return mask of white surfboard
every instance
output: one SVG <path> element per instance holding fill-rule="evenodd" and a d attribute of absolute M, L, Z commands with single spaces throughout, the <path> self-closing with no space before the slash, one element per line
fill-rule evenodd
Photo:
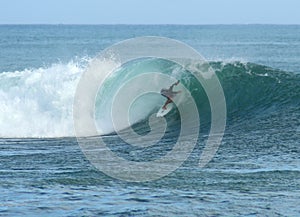
<path fill-rule="evenodd" d="M 166 109 L 162 109 L 164 108 L 162 106 L 159 111 L 158 111 L 156 116 L 159 117 L 163 117 L 171 111 L 173 107 L 173 103 L 169 103 L 166 107 Z"/>

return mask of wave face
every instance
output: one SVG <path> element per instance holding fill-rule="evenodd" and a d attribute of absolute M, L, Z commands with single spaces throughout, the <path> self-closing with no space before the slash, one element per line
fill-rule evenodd
<path fill-rule="evenodd" d="M 218 76 L 222 84 L 226 98 L 226 101 L 229 115 L 238 112 L 244 113 L 245 112 L 256 113 L 262 110 L 265 112 L 274 111 L 287 108 L 288 107 L 298 108 L 300 104 L 300 75 L 295 74 L 273 69 L 269 67 L 252 63 L 232 62 L 234 63 L 212 62 L 211 64 Z"/>
<path fill-rule="evenodd" d="M 49 67 L 11 72 L 4 72 L 0 74 L 0 137 L 63 137 L 74 136 L 72 109 L 76 87 L 81 76 L 89 61 L 84 59 L 79 61 L 72 61 L 66 64 L 55 64 Z M 285 116 L 294 115 L 299 116 L 300 98 L 300 76 L 295 74 L 273 69 L 266 66 L 245 62 L 221 62 L 211 62 L 210 64 L 217 74 L 225 94 L 227 107 L 228 124 L 235 121 L 243 121 L 251 118 L 255 119 L 265 115 L 290 111 Z M 106 80 L 99 92 L 96 101 L 96 121 L 105 134 L 114 131 L 106 119 L 110 113 L 109 104 L 121 84 L 140 73 L 159 71 L 168 74 L 172 75 L 181 80 L 182 84 L 190 91 L 198 107 L 201 123 L 209 123 L 210 117 L 210 111 L 209 102 L 204 90 L 192 75 L 173 63 L 158 59 L 146 59 L 124 65 L 110 77 Z M 149 129 L 140 123 L 148 119 L 150 115 L 156 112 L 166 99 L 157 94 L 150 94 L 135 101 L 129 115 L 133 128 L 145 133 Z M 175 108 L 167 118 L 169 123 L 178 124 L 179 117 Z"/>

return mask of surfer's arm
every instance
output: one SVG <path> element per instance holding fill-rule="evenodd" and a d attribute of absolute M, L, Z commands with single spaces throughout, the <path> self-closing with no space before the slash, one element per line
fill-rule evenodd
<path fill-rule="evenodd" d="M 172 91 L 174 86 L 178 85 L 180 81 L 178 79 L 178 81 L 171 85 L 169 89 L 170 90 Z"/>

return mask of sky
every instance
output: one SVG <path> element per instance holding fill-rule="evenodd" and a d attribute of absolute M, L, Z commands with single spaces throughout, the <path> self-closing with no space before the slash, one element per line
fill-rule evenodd
<path fill-rule="evenodd" d="M 0 0 L 0 24 L 300 24 L 300 0 Z"/>

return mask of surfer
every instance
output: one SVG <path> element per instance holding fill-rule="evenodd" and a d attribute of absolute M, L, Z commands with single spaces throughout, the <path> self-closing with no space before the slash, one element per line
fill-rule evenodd
<path fill-rule="evenodd" d="M 172 98 L 177 94 L 181 92 L 182 91 L 173 91 L 173 87 L 179 84 L 180 81 L 179 80 L 173 84 L 168 88 L 170 89 L 163 89 L 160 91 L 161 95 L 167 98 L 167 100 L 162 108 L 165 110 L 167 105 L 168 105 L 168 104 L 173 102 Z"/>

